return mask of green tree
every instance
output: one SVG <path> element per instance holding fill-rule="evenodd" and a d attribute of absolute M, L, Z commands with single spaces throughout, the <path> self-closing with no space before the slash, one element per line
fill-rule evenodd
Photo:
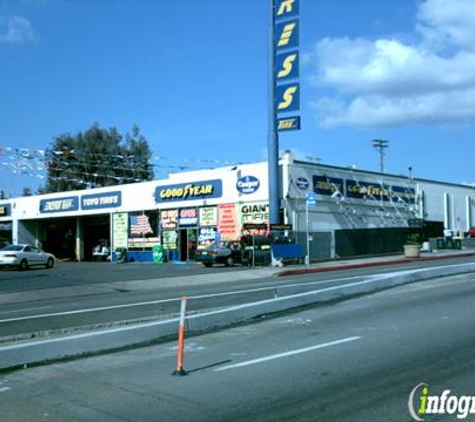
<path fill-rule="evenodd" d="M 43 192 L 55 192 L 97 187 L 108 186 L 152 180 L 154 176 L 153 167 L 149 162 L 152 154 L 147 141 L 137 126 L 133 127 L 131 133 L 126 133 L 124 138 L 114 127 L 107 129 L 102 129 L 97 123 L 87 130 L 76 135 L 64 134 L 55 138 L 51 146 L 47 159 L 48 171 L 46 185 Z"/>

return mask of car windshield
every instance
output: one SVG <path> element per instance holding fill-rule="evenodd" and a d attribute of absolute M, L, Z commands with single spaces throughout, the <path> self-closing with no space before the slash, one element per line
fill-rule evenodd
<path fill-rule="evenodd" d="M 24 246 L 18 245 L 11 245 L 7 246 L 0 250 L 5 251 L 22 251 L 23 247 Z"/>

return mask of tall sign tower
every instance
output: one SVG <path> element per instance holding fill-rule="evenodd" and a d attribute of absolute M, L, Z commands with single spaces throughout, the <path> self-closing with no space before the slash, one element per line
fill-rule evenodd
<path fill-rule="evenodd" d="M 299 58 L 299 15 L 300 9 L 298 0 L 272 0 L 270 9 L 269 52 L 269 108 L 268 149 L 269 184 L 269 200 L 270 224 L 280 224 L 280 200 L 279 196 L 280 190 L 278 161 L 279 157 L 279 132 L 295 130 L 300 130 L 301 124 L 300 116 L 295 114 L 300 110 Z"/>

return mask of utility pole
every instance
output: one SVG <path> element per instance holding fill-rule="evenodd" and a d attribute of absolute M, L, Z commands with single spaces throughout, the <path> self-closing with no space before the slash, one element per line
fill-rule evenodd
<path fill-rule="evenodd" d="M 379 140 L 377 139 L 372 141 L 373 145 L 375 149 L 379 150 L 380 160 L 380 171 L 381 173 L 385 173 L 384 159 L 385 157 L 385 149 L 389 147 L 388 146 L 389 141 L 385 140 Z"/>

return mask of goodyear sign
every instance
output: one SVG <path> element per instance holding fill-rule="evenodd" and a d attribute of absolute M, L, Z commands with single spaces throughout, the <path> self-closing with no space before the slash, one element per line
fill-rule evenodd
<path fill-rule="evenodd" d="M 0 204 L 0 217 L 6 217 L 11 215 L 11 204 L 6 203 L 8 204 Z"/>
<path fill-rule="evenodd" d="M 299 0 L 273 0 L 274 14 L 274 70 L 273 68 L 275 89 L 274 106 L 277 117 L 276 122 L 276 130 L 279 132 L 293 130 L 300 130 L 301 126 L 300 116 L 295 115 L 282 117 L 280 113 L 293 113 L 300 110 L 300 84 L 298 83 L 299 73 L 299 21 L 298 17 L 299 13 Z"/>
<path fill-rule="evenodd" d="M 155 199 L 156 203 L 181 201 L 196 200 L 214 198 L 218 198 L 222 196 L 222 180 L 209 180 L 207 181 L 194 182 L 163 186 L 158 186 L 155 191 Z"/>
<path fill-rule="evenodd" d="M 347 180 L 347 184 L 346 188 L 348 197 L 360 199 L 378 199 L 389 200 L 390 194 L 389 186 L 370 183 L 364 182 L 359 182 L 352 180 Z"/>
<path fill-rule="evenodd" d="M 398 203 L 415 204 L 416 192 L 414 188 L 404 187 L 396 185 L 392 186 L 353 180 L 349 179 L 345 180 L 340 178 L 329 177 L 322 175 L 313 175 L 313 182 L 314 192 L 323 195 L 330 196 L 338 192 L 345 197 L 356 199 L 392 201 Z"/>

